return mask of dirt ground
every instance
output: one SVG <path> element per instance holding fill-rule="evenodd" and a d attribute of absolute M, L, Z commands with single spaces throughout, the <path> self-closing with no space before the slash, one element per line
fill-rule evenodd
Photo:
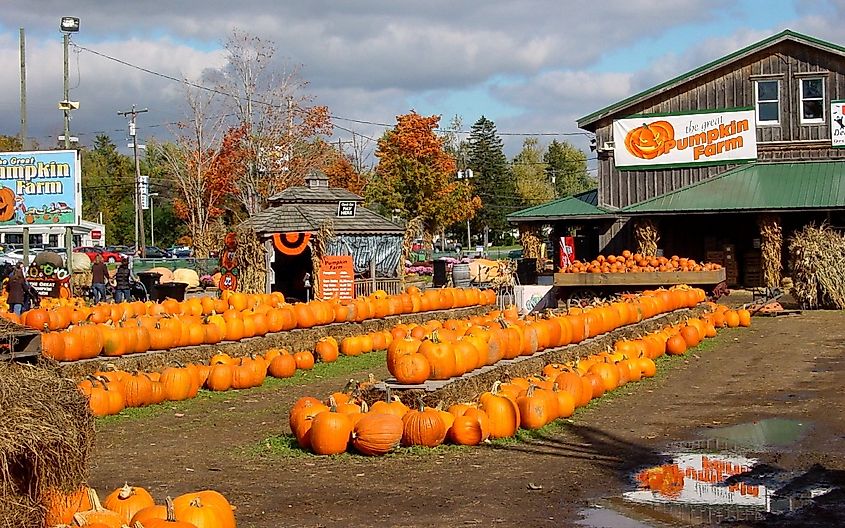
<path fill-rule="evenodd" d="M 323 396 L 342 387 L 348 378 L 365 379 L 367 372 L 319 380 L 305 386 L 227 394 L 226 398 L 193 401 L 184 411 L 100 423 L 90 484 L 104 493 L 127 482 L 147 487 L 157 499 L 207 487 L 221 491 L 235 504 L 240 527 L 317 526 L 572 526 L 579 518 L 578 512 L 600 498 L 616 497 L 630 485 L 630 470 L 663 461 L 660 454 L 670 442 L 699 439 L 703 429 L 774 417 L 798 418 L 813 423 L 810 432 L 796 445 L 758 455 L 762 461 L 790 470 L 804 470 L 817 463 L 831 470 L 845 470 L 845 396 L 841 384 L 845 354 L 845 312 L 818 311 L 795 316 L 754 318 L 752 328 L 722 331 L 705 350 L 694 351 L 656 379 L 623 387 L 599 404 L 578 412 L 563 430 L 529 442 L 466 449 L 440 448 L 423 454 L 369 458 L 354 456 L 323 458 L 312 456 L 287 457 L 257 454 L 264 439 L 288 431 L 287 413 L 294 400 L 303 395 Z M 387 373 L 376 369 L 376 377 Z"/>

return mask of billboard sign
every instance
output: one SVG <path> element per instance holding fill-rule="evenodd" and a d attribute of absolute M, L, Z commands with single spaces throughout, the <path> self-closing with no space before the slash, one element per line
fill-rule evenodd
<path fill-rule="evenodd" d="M 717 109 L 700 113 L 668 114 L 646 114 L 615 120 L 613 124 L 614 158 L 616 167 L 622 170 L 636 170 L 703 165 L 732 164 L 757 160 L 755 109 Z"/>
<path fill-rule="evenodd" d="M 75 150 L 58 150 L 52 151 L 12 152 L 0 153 L 0 226 L 79 226 L 81 214 L 81 163 Z"/>

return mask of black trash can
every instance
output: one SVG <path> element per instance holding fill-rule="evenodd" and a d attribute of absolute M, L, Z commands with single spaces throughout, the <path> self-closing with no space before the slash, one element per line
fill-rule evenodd
<path fill-rule="evenodd" d="M 532 285 L 537 284 L 537 258 L 524 258 L 519 260 L 518 259 L 516 272 L 520 284 L 525 285 Z"/>
<path fill-rule="evenodd" d="M 160 303 L 168 298 L 178 301 L 184 301 L 185 298 L 185 294 L 188 284 L 179 282 L 169 282 L 167 283 L 158 284 L 155 288 L 154 300 Z"/>
<path fill-rule="evenodd" d="M 147 298 L 150 299 L 155 300 L 155 289 L 159 284 L 161 274 L 156 272 L 145 271 L 136 273 L 139 280 L 146 290 Z"/>
<path fill-rule="evenodd" d="M 432 282 L 434 287 L 441 287 L 446 286 L 448 280 L 447 275 L 447 262 L 444 260 L 435 260 L 432 262 L 433 270 L 433 278 Z"/>

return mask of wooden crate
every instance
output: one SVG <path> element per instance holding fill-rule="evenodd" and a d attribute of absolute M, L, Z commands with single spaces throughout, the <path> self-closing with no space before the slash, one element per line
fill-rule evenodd
<path fill-rule="evenodd" d="M 35 330 L 11 322 L 0 317 L 0 360 L 5 360 L 32 357 L 37 357 L 41 355 L 41 333 Z"/>

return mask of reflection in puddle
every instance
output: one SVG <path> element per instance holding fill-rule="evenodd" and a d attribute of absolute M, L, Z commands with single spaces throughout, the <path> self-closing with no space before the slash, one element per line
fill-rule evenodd
<path fill-rule="evenodd" d="M 651 526 L 630 518 L 610 509 L 602 508 L 588 508 L 579 512 L 583 519 L 574 522 L 575 524 L 592 528 L 652 528 Z"/>
<path fill-rule="evenodd" d="M 791 445 L 798 441 L 806 432 L 810 424 L 798 420 L 782 418 L 769 418 L 756 421 L 726 427 L 707 430 L 703 433 L 705 437 L 732 443 L 738 446 L 753 449 L 765 449 L 775 447 L 783 447 Z"/>
<path fill-rule="evenodd" d="M 636 502 L 698 504 L 716 505 L 721 504 L 756 507 L 765 507 L 768 491 L 765 486 L 740 483 L 727 486 L 721 485 L 727 477 L 747 471 L 755 464 L 756 460 L 738 456 L 690 454 L 681 454 L 674 458 L 673 462 L 640 471 L 636 476 L 640 489 L 625 493 L 623 498 Z"/>
<path fill-rule="evenodd" d="M 759 520 L 767 513 L 779 515 L 797 510 L 833 489 L 817 482 L 815 486 L 805 487 L 792 493 L 784 493 L 782 486 L 795 475 L 782 475 L 783 479 L 770 478 L 764 483 L 758 481 L 753 484 L 747 483 L 743 477 L 753 473 L 756 459 L 735 455 L 691 453 L 673 455 L 672 462 L 640 471 L 634 476 L 638 489 L 623 494 L 623 499 L 628 502 L 647 505 L 669 514 L 675 520 L 690 524 L 712 524 L 727 520 Z M 744 474 L 737 478 L 729 477 Z"/>

